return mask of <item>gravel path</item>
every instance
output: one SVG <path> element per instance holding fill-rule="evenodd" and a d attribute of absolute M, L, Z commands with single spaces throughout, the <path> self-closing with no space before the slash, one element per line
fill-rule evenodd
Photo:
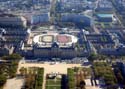
<path fill-rule="evenodd" d="M 20 78 L 14 78 L 12 79 L 8 79 L 3 89 L 21 89 L 22 85 L 23 87 L 24 79 Z"/>

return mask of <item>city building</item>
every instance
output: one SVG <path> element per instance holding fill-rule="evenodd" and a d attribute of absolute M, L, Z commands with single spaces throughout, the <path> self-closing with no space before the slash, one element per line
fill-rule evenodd
<path fill-rule="evenodd" d="M 13 26 L 11 27 L 19 26 L 26 27 L 27 25 L 27 21 L 24 17 L 20 16 L 18 16 L 10 14 L 0 14 L 0 26 Z"/>
<path fill-rule="evenodd" d="M 18 46 L 21 41 L 22 41 L 26 42 L 29 35 L 27 28 L 27 22 L 25 18 L 23 17 L 10 14 L 1 14 L 0 17 L 0 56 L 12 54 L 13 52 L 17 52 L 14 50 L 17 49 Z"/>
<path fill-rule="evenodd" d="M 75 49 L 75 43 L 77 43 L 77 37 L 73 36 L 74 35 L 64 34 L 52 33 L 48 33 L 46 34 L 36 35 L 33 39 L 34 46 L 33 48 L 33 52 L 35 57 L 46 58 L 73 58 L 77 56 Z"/>
<path fill-rule="evenodd" d="M 72 14 L 70 14 L 64 13 L 66 14 L 62 14 L 61 17 L 61 21 L 64 22 L 71 22 L 77 24 L 82 24 L 84 26 L 92 26 L 93 25 L 93 21 L 91 17 L 89 16 L 88 16 L 81 14 L 74 14 L 76 13 Z"/>
<path fill-rule="evenodd" d="M 96 15 L 97 18 L 99 22 L 113 22 L 114 16 L 113 18 L 113 14 L 102 14 L 100 13 Z"/>
<path fill-rule="evenodd" d="M 31 22 L 32 26 L 34 24 L 40 24 L 50 22 L 50 17 L 49 13 L 43 13 L 41 14 L 42 13 L 38 14 L 31 15 Z"/>
<path fill-rule="evenodd" d="M 96 10 L 98 12 L 104 12 L 102 13 L 108 12 L 112 12 L 113 11 L 113 7 L 111 2 L 107 0 L 99 0 L 97 5 Z"/>
<path fill-rule="evenodd" d="M 0 43 L 0 56 L 7 55 L 9 55 L 13 53 L 14 52 L 14 48 L 13 45 L 1 45 Z"/>
<path fill-rule="evenodd" d="M 113 56 L 111 55 L 116 56 L 121 56 L 125 55 L 125 46 L 123 45 L 121 46 L 120 46 L 116 48 L 109 48 L 105 49 L 107 48 L 103 49 L 100 49 L 99 53 L 104 55 L 108 55 Z"/>

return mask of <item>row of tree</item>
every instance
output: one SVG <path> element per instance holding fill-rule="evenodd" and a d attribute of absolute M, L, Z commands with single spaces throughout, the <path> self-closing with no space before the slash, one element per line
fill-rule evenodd
<path fill-rule="evenodd" d="M 106 62 L 108 58 L 110 61 L 115 61 L 116 59 L 120 59 L 125 60 L 125 56 L 112 56 L 114 55 L 110 56 L 104 55 L 92 53 L 91 55 L 90 53 L 90 57 L 89 55 L 88 59 L 90 62 L 94 62 L 96 60 L 100 60 L 105 61 L 106 59 Z"/>
<path fill-rule="evenodd" d="M 68 77 L 68 89 L 75 89 L 76 88 L 81 89 L 85 89 L 85 80 L 84 82 L 85 76 L 83 75 L 86 75 L 85 72 L 87 73 L 89 71 L 83 68 L 82 69 L 77 67 L 74 68 L 69 68 L 68 71 L 67 75 Z"/>
<path fill-rule="evenodd" d="M 75 76 L 74 71 L 74 70 L 70 68 L 69 68 L 67 72 L 68 80 L 68 89 L 75 89 L 76 85 L 75 87 L 75 79 L 74 74 Z"/>
<path fill-rule="evenodd" d="M 2 58 L 3 60 L 12 61 L 17 61 L 18 60 L 19 61 L 22 57 L 18 54 L 15 53 L 7 56 L 3 56 Z"/>
<path fill-rule="evenodd" d="M 42 86 L 43 82 L 44 73 L 44 69 L 43 68 L 39 68 L 38 71 L 36 78 L 35 85 L 35 89 L 42 89 L 42 88 L 43 84 Z"/>
<path fill-rule="evenodd" d="M 1 87 L 5 84 L 7 79 L 10 78 L 12 78 L 16 76 L 16 72 L 18 67 L 18 62 L 22 57 L 18 54 L 12 54 L 8 56 L 3 56 L 2 59 L 6 61 L 2 61 L 0 65 L 0 87 Z M 18 60 L 18 61 L 17 62 L 17 60 Z"/>
<path fill-rule="evenodd" d="M 45 69 L 41 68 L 34 67 L 29 69 L 23 68 L 21 68 L 20 71 L 21 75 L 25 76 L 25 81 L 24 88 L 27 89 L 42 89 L 43 84 L 42 86 L 43 82 L 44 70 Z"/>
<path fill-rule="evenodd" d="M 93 64 L 95 77 L 96 79 L 100 79 L 104 81 L 104 82 L 103 86 L 104 84 L 106 88 L 109 89 L 117 89 L 117 80 L 111 66 L 110 67 L 107 63 L 103 62 L 94 62 Z"/>

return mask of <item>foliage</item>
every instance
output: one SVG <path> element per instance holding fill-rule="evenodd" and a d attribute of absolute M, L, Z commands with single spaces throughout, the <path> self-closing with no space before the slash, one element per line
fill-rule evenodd
<path fill-rule="evenodd" d="M 117 84 L 117 80 L 112 69 L 109 65 L 104 62 L 96 62 L 94 63 L 94 67 L 95 77 L 98 78 L 103 78 L 105 82 L 106 85 L 109 86 L 115 86 Z"/>
<path fill-rule="evenodd" d="M 0 75 L 0 87 L 4 85 L 6 81 L 6 79 L 7 79 L 5 75 L 1 74 Z"/>
<path fill-rule="evenodd" d="M 97 59 L 97 55 L 93 53 L 88 57 L 88 60 L 92 62 Z"/>
<path fill-rule="evenodd" d="M 68 70 L 68 74 L 67 72 L 68 78 L 68 89 L 75 89 L 76 88 L 81 89 L 85 89 L 85 80 L 84 82 L 85 75 L 89 73 L 91 71 L 89 69 L 85 68 L 75 67 L 74 69 L 70 68 Z M 77 70 L 77 71 L 76 72 L 76 70 Z"/>
<path fill-rule="evenodd" d="M 27 69 L 23 67 L 21 67 L 20 70 L 19 70 L 21 75 L 26 75 Z"/>
<path fill-rule="evenodd" d="M 5 83 L 7 78 L 12 78 L 16 76 L 16 74 L 18 63 L 14 62 L 5 63 L 7 62 L 3 63 L 1 63 L 0 68 L 0 88 L 4 82 Z"/>
<path fill-rule="evenodd" d="M 95 60 L 104 60 L 108 57 L 107 56 L 98 54 L 92 53 L 88 58 L 89 61 L 93 62 Z"/>
<path fill-rule="evenodd" d="M 74 70 L 72 69 L 68 69 L 68 75 L 67 73 L 68 77 L 68 88 L 71 89 L 75 89 L 75 81 L 74 74 Z"/>
<path fill-rule="evenodd" d="M 8 56 L 3 56 L 2 59 L 5 60 L 20 60 L 22 58 L 19 54 L 13 53 L 15 54 L 12 54 Z"/>
<path fill-rule="evenodd" d="M 26 71 L 28 71 L 24 68 L 22 68 L 19 70 L 24 72 L 23 73 L 25 72 L 26 77 L 25 79 L 26 83 L 25 81 L 25 87 L 24 85 L 25 89 L 42 89 L 42 88 L 43 84 L 42 86 L 43 82 L 43 78 L 44 70 L 43 68 L 31 68 L 29 72 L 29 73 L 26 74 L 25 70 Z"/>
<path fill-rule="evenodd" d="M 44 69 L 43 68 L 39 68 L 38 71 L 36 78 L 36 82 L 35 89 L 41 89 L 42 88 L 43 80 Z"/>

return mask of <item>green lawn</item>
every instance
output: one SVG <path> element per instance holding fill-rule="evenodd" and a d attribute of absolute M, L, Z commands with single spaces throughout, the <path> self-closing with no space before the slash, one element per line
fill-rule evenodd
<path fill-rule="evenodd" d="M 61 89 L 61 79 L 57 79 L 59 78 L 55 79 L 47 79 L 46 82 L 46 89 Z"/>
<path fill-rule="evenodd" d="M 61 89 L 61 86 L 46 86 L 46 89 Z"/>
<path fill-rule="evenodd" d="M 61 84 L 61 80 L 55 80 L 49 79 L 46 81 L 46 85 L 60 85 Z"/>

